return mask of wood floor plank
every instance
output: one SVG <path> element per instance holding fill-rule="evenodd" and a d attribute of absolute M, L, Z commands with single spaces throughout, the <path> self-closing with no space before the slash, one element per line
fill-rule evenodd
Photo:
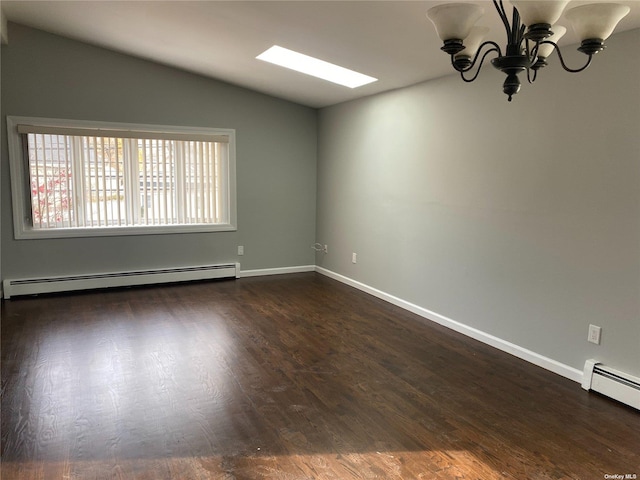
<path fill-rule="evenodd" d="M 640 412 L 604 397 L 584 392 L 579 385 L 322 276 L 314 273 L 11 299 L 2 305 L 2 479 L 327 479 L 602 479 L 607 474 L 640 475 Z"/>

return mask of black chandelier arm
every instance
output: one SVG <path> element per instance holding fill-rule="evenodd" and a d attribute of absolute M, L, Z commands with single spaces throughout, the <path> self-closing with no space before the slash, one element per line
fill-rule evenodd
<path fill-rule="evenodd" d="M 530 43 L 528 39 L 525 39 L 524 46 L 524 54 L 530 59 L 532 63 L 534 62 L 537 56 L 537 52 L 539 45 L 537 41 L 532 49 L 530 49 Z"/>
<path fill-rule="evenodd" d="M 539 47 L 543 42 L 535 42 L 534 48 L 530 49 L 530 43 L 529 39 L 526 39 L 525 44 L 525 53 L 527 57 L 528 57 L 532 65 L 537 61 L 538 55 L 538 51 Z M 535 75 L 534 77 L 534 82 L 535 80 Z"/>
<path fill-rule="evenodd" d="M 506 31 L 507 41 L 507 50 L 506 55 L 516 55 L 520 49 L 524 38 L 525 38 L 526 26 L 522 24 L 520 15 L 517 9 L 514 6 L 512 13 L 511 24 L 509 21 L 509 16 L 508 16 L 504 6 L 503 0 L 493 0 L 493 3 L 504 26 Z"/>
<path fill-rule="evenodd" d="M 522 24 L 520 28 L 519 38 L 519 42 L 521 42 L 525 37 L 526 27 L 527 29 L 526 25 Z"/>
<path fill-rule="evenodd" d="M 512 34 L 512 30 L 507 17 L 505 9 L 504 10 L 503 0 L 493 0 L 493 3 L 504 25 L 507 34 L 507 38 L 510 39 Z"/>
<path fill-rule="evenodd" d="M 585 65 L 579 68 L 575 69 L 569 68 L 566 64 L 559 48 L 556 43 L 548 40 L 544 40 L 546 41 L 539 42 L 539 45 L 547 44 L 555 46 L 553 47 L 558 56 L 560 60 L 563 69 L 568 72 L 573 73 L 578 73 L 584 71 L 591 63 L 593 58 L 593 54 L 589 53 L 587 61 Z M 537 54 L 537 48 L 536 51 Z"/>
<path fill-rule="evenodd" d="M 535 81 L 537 77 L 538 70 L 536 69 L 527 68 L 527 79 L 529 84 L 533 84 Z M 533 70 L 533 74 L 531 73 Z"/>
<path fill-rule="evenodd" d="M 485 41 L 479 46 L 477 51 L 472 61 L 469 61 L 468 65 L 463 67 L 456 64 L 455 54 L 450 56 L 452 65 L 455 70 L 461 73 L 467 72 L 474 68 L 483 48 L 489 45 L 493 47 L 489 49 L 483 54 L 480 64 L 480 68 L 485 58 L 489 53 L 494 51 L 497 52 L 498 56 L 502 56 L 502 53 L 500 47 L 496 42 L 492 41 Z"/>
<path fill-rule="evenodd" d="M 516 8 L 513 8 L 512 22 L 511 27 L 511 36 L 508 42 L 513 45 L 520 45 L 522 37 L 524 33 L 524 25 L 520 26 L 520 17 L 518 12 Z"/>
<path fill-rule="evenodd" d="M 467 69 L 461 70 L 455 69 L 460 72 L 461 77 L 465 82 L 470 83 L 476 80 L 480 72 L 485 59 L 490 53 L 495 52 L 500 56 L 501 56 L 500 50 L 498 45 L 493 42 L 485 42 L 482 46 L 490 44 L 494 45 L 494 48 L 491 48 L 485 51 L 481 58 L 474 76 L 471 78 L 465 78 L 464 74 L 472 69 L 476 65 L 478 56 L 480 52 L 480 48 L 477 54 L 472 63 Z"/>

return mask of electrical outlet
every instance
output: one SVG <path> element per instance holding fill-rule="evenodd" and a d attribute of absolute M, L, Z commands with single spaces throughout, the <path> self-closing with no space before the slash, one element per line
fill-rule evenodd
<path fill-rule="evenodd" d="M 329 245 L 325 244 L 324 245 L 318 242 L 315 243 L 315 244 L 311 246 L 312 249 L 319 253 L 319 252 L 323 252 L 324 254 L 328 254 L 328 246 Z"/>
<path fill-rule="evenodd" d="M 240 256 L 244 255 L 244 246 L 238 246 L 237 250 L 238 252 L 238 256 Z"/>
<path fill-rule="evenodd" d="M 357 253 L 352 253 L 352 263 L 355 264 L 357 263 Z"/>
<path fill-rule="evenodd" d="M 591 324 L 590 326 L 589 324 L 588 340 L 591 344 L 592 343 L 600 345 L 601 333 L 601 327 L 597 326 Z"/>

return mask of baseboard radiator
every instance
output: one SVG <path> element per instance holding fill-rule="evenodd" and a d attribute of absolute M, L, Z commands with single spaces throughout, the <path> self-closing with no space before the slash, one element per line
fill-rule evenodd
<path fill-rule="evenodd" d="M 592 390 L 631 406 L 640 410 L 640 378 L 634 376 L 611 368 L 600 363 L 595 360 L 587 360 L 584 368 L 582 386 L 585 390 Z"/>
<path fill-rule="evenodd" d="M 6 300 L 13 296 L 104 288 L 155 284 L 188 281 L 240 277 L 240 263 L 227 263 L 229 264 L 208 265 L 181 267 L 93 274 L 83 274 L 68 276 L 56 276 L 39 278 L 7 279 L 3 281 L 3 295 Z"/>

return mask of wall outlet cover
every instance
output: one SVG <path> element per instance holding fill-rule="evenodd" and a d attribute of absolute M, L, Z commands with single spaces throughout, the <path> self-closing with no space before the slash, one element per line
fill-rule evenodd
<path fill-rule="evenodd" d="M 593 325 L 589 325 L 588 342 L 596 344 L 600 344 L 601 334 L 601 327 Z"/>

